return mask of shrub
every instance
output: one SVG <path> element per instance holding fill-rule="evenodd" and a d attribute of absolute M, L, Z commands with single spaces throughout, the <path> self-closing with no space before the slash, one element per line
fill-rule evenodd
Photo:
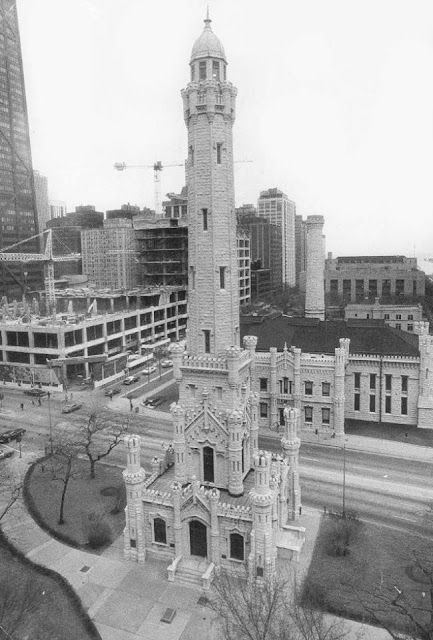
<path fill-rule="evenodd" d="M 355 512 L 348 512 L 344 514 L 334 514 L 330 515 L 329 527 L 328 531 L 327 550 L 328 554 L 336 557 L 347 556 L 350 552 L 350 547 L 356 540 L 359 534 L 361 523 Z"/>
<path fill-rule="evenodd" d="M 83 532 L 87 540 L 88 546 L 92 549 L 98 549 L 112 542 L 112 533 L 111 528 L 105 519 L 105 514 L 102 510 L 101 512 L 92 512 L 86 515 L 82 518 L 83 528 Z"/>

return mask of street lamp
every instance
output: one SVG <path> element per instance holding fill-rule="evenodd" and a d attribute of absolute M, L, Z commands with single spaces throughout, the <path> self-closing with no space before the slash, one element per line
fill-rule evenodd
<path fill-rule="evenodd" d="M 342 515 L 344 519 L 346 516 L 345 505 L 345 501 L 346 479 L 346 452 L 345 441 L 343 444 L 343 485 L 342 506 Z"/>
<path fill-rule="evenodd" d="M 51 455 L 53 454 L 53 450 L 52 431 L 52 427 L 51 406 L 51 394 L 48 390 L 48 402 L 49 422 L 49 431 L 50 445 L 50 449 Z"/>

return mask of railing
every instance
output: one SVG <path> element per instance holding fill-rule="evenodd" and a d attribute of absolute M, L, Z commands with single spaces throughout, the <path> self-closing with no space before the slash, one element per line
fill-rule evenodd
<path fill-rule="evenodd" d="M 175 576 L 178 566 L 182 559 L 182 555 L 178 555 L 180 556 L 175 557 L 171 564 L 168 566 L 167 571 L 168 577 L 168 581 L 173 582 L 174 582 Z"/>
<path fill-rule="evenodd" d="M 226 360 L 222 358 L 218 358 L 207 356 L 192 356 L 184 355 L 181 366 L 184 367 L 204 369 L 221 370 L 227 370 Z"/>
<path fill-rule="evenodd" d="M 203 573 L 201 577 L 203 590 L 208 591 L 209 589 L 215 573 L 215 563 L 211 562 L 204 573 Z"/>

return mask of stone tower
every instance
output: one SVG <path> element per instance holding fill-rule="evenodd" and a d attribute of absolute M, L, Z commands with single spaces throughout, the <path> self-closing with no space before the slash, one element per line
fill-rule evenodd
<path fill-rule="evenodd" d="M 171 347 L 175 378 L 179 385 L 179 401 L 172 409 L 174 427 L 175 477 L 180 484 L 191 482 L 193 478 L 229 491 L 232 496 L 243 495 L 243 480 L 252 467 L 257 444 L 258 423 L 257 398 L 253 393 L 251 367 L 255 357 L 256 338 L 246 339 L 246 349 L 241 349 L 239 343 L 239 299 L 233 164 L 232 128 L 235 118 L 236 89 L 227 79 L 227 61 L 223 46 L 211 28 L 211 21 L 207 15 L 203 32 L 193 46 L 190 64 L 190 81 L 182 93 L 185 121 L 188 133 L 188 155 L 186 166 L 188 193 L 188 324 L 186 353 L 178 344 Z"/>
<path fill-rule="evenodd" d="M 187 349 L 189 353 L 218 355 L 229 346 L 239 346 L 239 303 L 236 237 L 236 218 L 234 208 L 234 190 L 232 128 L 235 118 L 235 103 L 237 90 L 227 79 L 227 62 L 223 46 L 211 29 L 211 20 L 207 16 L 204 30 L 194 45 L 190 61 L 191 81 L 182 92 L 185 122 L 188 130 L 188 157 L 186 168 L 188 191 L 188 258 L 189 276 Z"/>
<path fill-rule="evenodd" d="M 306 288 L 305 317 L 310 318 L 317 318 L 321 320 L 325 320 L 324 285 L 324 251 L 323 232 L 324 220 L 323 216 L 314 215 L 307 217 L 306 224 L 307 229 L 306 248 L 307 252 L 306 263 Z"/>

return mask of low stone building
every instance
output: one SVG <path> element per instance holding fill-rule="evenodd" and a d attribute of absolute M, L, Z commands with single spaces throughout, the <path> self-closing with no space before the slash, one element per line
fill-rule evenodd
<path fill-rule="evenodd" d="M 410 332 L 414 332 L 414 323 L 422 320 L 422 306 L 419 304 L 414 305 L 401 303 L 397 304 L 382 304 L 378 297 L 373 303 L 366 302 L 354 303 L 350 303 L 345 306 L 344 313 L 345 319 L 369 319 L 382 320 L 388 325 L 397 329 Z"/>
<path fill-rule="evenodd" d="M 381 321 L 325 321 L 280 317 L 252 323 L 244 322 L 241 328 L 241 335 L 255 335 L 258 339 L 256 361 L 259 395 L 259 426 L 276 429 L 284 423 L 284 408 L 288 405 L 300 409 L 302 429 L 324 432 L 338 436 L 344 433 L 345 420 L 349 418 L 369 422 L 396 423 L 433 429 L 433 337 L 428 332 L 428 323 L 415 322 L 413 335 L 387 326 Z"/>

